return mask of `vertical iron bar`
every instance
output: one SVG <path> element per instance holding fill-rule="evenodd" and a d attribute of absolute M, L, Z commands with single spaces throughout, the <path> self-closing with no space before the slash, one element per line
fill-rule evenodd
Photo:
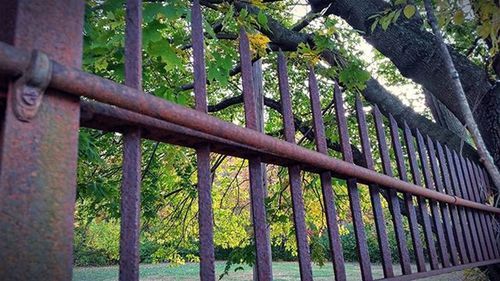
<path fill-rule="evenodd" d="M 467 216 L 467 223 L 471 238 L 471 242 L 470 244 L 472 249 L 470 258 L 471 262 L 481 261 L 480 260 L 478 252 L 478 238 L 477 233 L 475 229 L 474 219 L 473 218 L 472 211 L 468 208 L 464 208 Z M 453 157 L 459 184 L 458 187 L 457 196 L 466 199 L 467 195 L 464 186 L 465 186 L 463 170 L 457 154 L 454 150 L 453 152 Z"/>
<path fill-rule="evenodd" d="M 449 206 L 451 215 L 452 227 L 452 234 L 455 238 L 456 243 L 462 263 L 463 264 L 468 262 L 468 260 L 465 249 L 463 236 L 461 227 L 460 222 L 458 216 L 457 207 L 453 205 Z M 448 195 L 453 195 L 452 189 L 449 172 L 450 167 L 449 161 L 447 164 L 445 157 L 442 146 L 438 141 L 436 145 L 438 156 L 441 171 L 442 176 L 443 174 L 445 191 Z M 454 264 L 458 266 L 458 263 Z"/>
<path fill-rule="evenodd" d="M 20 121 L 13 112 L 14 102 L 13 80 L 2 77 L 0 81 L 11 81 L 7 94 L 5 112 L 2 112 L 0 159 L 0 280 L 71 280 L 73 263 L 73 238 L 78 148 L 78 137 L 80 110 L 79 98 L 51 89 L 46 90 L 36 116 L 28 122 Z M 0 40 L 19 48 L 30 50 L 36 49 L 47 54 L 49 58 L 71 67 L 80 68 L 82 52 L 82 33 L 84 14 L 84 2 L 77 0 L 12 0 L 2 2 L 0 13 Z"/>
<path fill-rule="evenodd" d="M 426 270 L 425 267 L 425 262 L 420 235 L 418 228 L 418 224 L 415 209 L 413 202 L 412 195 L 407 193 L 403 194 L 405 206 L 408 213 L 408 217 L 410 230 L 417 266 L 418 272 L 422 272 Z M 395 119 L 389 113 L 389 124 L 392 142 L 392 144 L 395 154 L 399 176 L 401 180 L 408 182 L 407 173 L 404 161 L 403 153 L 400 140 L 399 133 L 399 129 Z"/>
<path fill-rule="evenodd" d="M 361 269 L 362 280 L 372 280 L 372 277 L 370 260 L 362 216 L 359 194 L 357 184 L 357 180 L 354 178 L 349 178 L 346 180 L 354 229 L 357 242 L 358 255 Z M 335 108 L 340 140 L 341 149 L 344 161 L 351 163 L 353 163 L 353 157 L 351 145 L 349 139 L 347 124 L 343 102 L 342 93 L 337 84 L 335 84 L 334 92 Z"/>
<path fill-rule="evenodd" d="M 444 267 L 449 267 L 450 264 L 448 259 L 451 254 L 451 259 L 452 265 L 458 265 L 458 259 L 457 252 L 452 230 L 451 225 L 449 214 L 449 209 L 447 204 L 441 202 L 439 204 L 441 212 L 442 220 L 444 225 L 445 237 L 449 251 L 449 256 L 446 250 L 446 258 L 447 259 L 443 260 Z M 431 167 L 434 180 L 435 188 L 438 192 L 444 193 L 443 184 L 436 157 L 436 152 L 433 141 L 428 135 L 427 137 L 427 144 Z"/>
<path fill-rule="evenodd" d="M 378 242 L 382 260 L 382 265 L 385 278 L 394 276 L 392 264 L 392 258 L 387 236 L 384 215 L 380 198 L 380 191 L 378 186 L 370 183 L 369 189 L 372 207 L 374 216 Z M 366 168 L 374 170 L 374 162 L 372 157 L 371 144 L 368 136 L 369 134 L 367 126 L 366 116 L 364 112 L 362 103 L 358 95 L 356 95 L 356 110 L 358 125 L 362 148 L 365 164 L 366 162 Z M 425 272 L 425 265 L 423 269 Z"/>
<path fill-rule="evenodd" d="M 436 231 L 437 240 L 439 245 L 439 250 L 440 257 L 444 268 L 448 265 L 446 242 L 444 240 L 444 234 L 437 204 L 436 200 L 429 200 L 433 221 L 434 228 Z M 418 130 L 416 132 L 418 149 L 420 157 L 424 178 L 426 188 L 430 189 L 434 189 L 430 170 L 428 162 L 426 150 L 424 140 L 422 136 Z"/>
<path fill-rule="evenodd" d="M 335 281 L 342 281 L 346 280 L 345 264 L 344 260 L 342 247 L 338 228 L 334 194 L 333 193 L 331 172 L 326 171 L 320 173 L 321 186 L 326 215 L 326 219 L 328 231 L 330 246 L 334 269 L 335 277 Z M 315 75 L 312 66 L 309 69 L 309 88 L 315 135 L 315 140 L 318 152 L 328 155 L 327 145 L 326 141 L 324 125 L 319 97 L 319 91 Z"/>
<path fill-rule="evenodd" d="M 263 182 L 263 175 L 261 165 L 261 156 L 253 156 L 248 159 L 249 165 L 250 188 L 252 205 L 252 215 L 254 232 L 256 249 L 256 262 L 257 276 L 259 281 L 263 281 L 272 280 L 272 270 L 269 232 L 267 230 L 267 224 L 265 204 L 265 198 Z M 258 129 L 256 113 L 256 107 L 254 95 L 253 84 L 251 57 L 248 38 L 246 33 L 242 27 L 240 30 L 240 43 L 239 50 L 240 54 L 243 91 L 245 115 L 246 127 L 254 130 Z"/>
<path fill-rule="evenodd" d="M 425 199 L 422 197 L 418 196 L 417 199 L 419 211 L 421 215 L 423 223 L 423 227 L 424 235 L 427 245 L 427 250 L 429 258 L 430 264 L 431 269 L 438 269 L 438 262 L 437 253 L 434 241 L 433 236 L 432 228 Z M 404 127 L 404 133 L 405 141 L 408 152 L 408 154 L 413 181 L 417 185 L 422 186 L 422 182 L 414 144 L 414 138 L 408 125 L 405 122 Z"/>
<path fill-rule="evenodd" d="M 198 208 L 199 212 L 198 216 L 200 244 L 199 254 L 200 256 L 200 280 L 205 281 L 213 281 L 216 279 L 215 274 L 215 259 L 213 239 L 213 216 L 211 190 L 210 151 L 210 146 L 207 144 L 203 144 L 196 148 L 197 160 L 197 168 Z M 199 0 L 194 0 L 192 10 L 192 39 L 193 49 L 194 81 L 195 104 L 196 110 L 207 113 L 206 73 L 205 64 L 204 43 L 202 23 L 202 15 Z"/>
<path fill-rule="evenodd" d="M 120 256 L 119 279 L 124 281 L 127 280 L 139 280 L 139 241 L 140 215 L 141 161 L 141 132 L 139 128 L 128 128 L 123 137 L 123 160 L 121 194 L 121 217 L 120 240 Z M 130 87 L 141 89 L 142 67 L 142 0 L 127 0 L 126 5 L 125 46 L 125 84 Z"/>
<path fill-rule="evenodd" d="M 462 263 L 469 263 L 469 261 L 472 261 L 474 254 L 470 229 L 468 226 L 468 222 L 467 218 L 466 209 L 462 207 L 457 207 L 458 213 L 459 213 L 460 225 L 461 226 L 464 239 L 464 244 L 466 252 L 466 255 L 462 256 Z M 451 183 L 451 191 L 450 195 L 461 197 L 460 189 L 459 187 L 460 185 L 458 176 L 458 172 L 454 162 L 452 153 L 446 145 L 445 147 L 445 151 L 449 169 L 450 173 Z"/>
<path fill-rule="evenodd" d="M 483 200 L 481 199 L 480 190 L 485 188 L 481 181 L 481 180 L 477 172 L 477 166 L 468 160 L 467 160 L 469 167 L 472 179 L 474 183 L 473 188 L 474 193 L 475 201 L 479 203 L 484 204 Z M 487 221 L 485 217 L 485 213 L 481 211 L 479 213 L 481 226 L 483 231 L 483 234 L 485 238 L 484 243 L 486 247 L 487 252 L 486 253 L 488 259 L 494 259 L 494 255 L 491 242 L 490 233 L 489 233 Z"/>
<path fill-rule="evenodd" d="M 300 170 L 300 165 L 293 165 L 288 167 L 289 176 L 292 199 L 293 213 L 299 263 L 301 280 L 305 281 L 312 280 L 312 273 L 310 253 L 307 235 L 304 206 L 301 183 Z M 291 143 L 295 143 L 295 130 L 288 81 L 286 59 L 281 49 L 278 54 L 278 70 L 279 86 L 281 97 L 285 140 Z"/>
<path fill-rule="evenodd" d="M 468 181 L 467 189 L 468 191 L 468 198 L 472 201 L 476 201 L 475 194 L 474 190 L 478 188 L 474 180 L 473 176 L 473 172 L 471 169 L 470 162 L 466 161 L 463 157 L 460 157 L 463 165 L 464 169 L 466 175 L 465 176 Z M 481 248 L 481 254 L 482 260 L 487 260 L 488 256 L 487 247 L 485 243 L 486 238 L 483 229 L 481 218 L 481 214 L 478 210 L 474 210 L 475 221 L 479 237 L 479 243 Z"/>
<path fill-rule="evenodd" d="M 403 275 L 411 274 L 411 268 L 409 255 L 404 230 L 398 195 L 393 189 L 387 189 L 386 191 L 389 198 L 388 203 L 393 218 L 393 222 L 396 238 L 402 271 Z M 384 173 L 389 176 L 393 177 L 390 160 L 387 142 L 383 125 L 382 115 L 376 105 L 373 110 L 373 114 L 378 142 Z"/>

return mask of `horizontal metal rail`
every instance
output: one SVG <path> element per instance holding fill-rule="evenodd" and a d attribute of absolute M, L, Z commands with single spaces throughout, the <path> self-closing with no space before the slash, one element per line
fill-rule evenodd
<path fill-rule="evenodd" d="M 285 141 L 279 140 L 261 133 L 226 122 L 198 111 L 180 106 L 143 92 L 85 72 L 61 64 L 53 61 L 52 79 L 49 86 L 73 95 L 81 96 L 126 109 L 144 115 L 172 123 L 199 132 L 259 150 L 287 162 L 295 163 L 325 171 L 331 171 L 344 178 L 356 178 L 362 183 L 377 184 L 382 187 L 454 205 L 490 212 L 496 215 L 500 214 L 500 209 L 454 196 L 445 194 L 381 174 L 371 170 L 324 155 Z M 28 66 L 31 56 L 29 52 L 19 49 L 5 43 L 0 43 L 0 73 L 11 76 L 19 76 Z"/>

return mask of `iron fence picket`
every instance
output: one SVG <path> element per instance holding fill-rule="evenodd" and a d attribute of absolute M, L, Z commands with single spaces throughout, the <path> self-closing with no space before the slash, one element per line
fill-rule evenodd
<path fill-rule="evenodd" d="M 337 213 L 335 205 L 335 198 L 333 192 L 331 171 L 320 171 L 320 177 L 323 200 L 325 208 L 327 226 L 335 278 L 336 281 L 342 281 L 346 280 L 345 262 L 343 255 L 343 251 L 340 238 L 337 220 Z M 321 106 L 319 98 L 319 91 L 315 74 L 313 68 L 310 66 L 308 78 L 311 108 L 313 119 L 314 136 L 317 150 L 320 154 L 328 155 L 328 151 L 322 114 Z"/>
<path fill-rule="evenodd" d="M 199 236 L 200 244 L 199 248 L 200 262 L 200 280 L 205 281 L 215 281 L 215 260 L 213 227 L 214 221 L 211 191 L 212 187 L 210 159 L 210 145 L 206 144 L 201 144 L 196 148 L 197 166 L 198 211 Z M 194 83 L 195 105 L 196 110 L 204 113 L 208 113 L 206 82 L 206 74 L 204 38 L 202 23 L 203 20 L 199 0 L 194 0 L 193 3 L 191 20 L 192 38 Z"/>
<path fill-rule="evenodd" d="M 312 281 L 312 273 L 310 252 L 307 234 L 307 229 L 305 219 L 305 214 L 300 173 L 300 165 L 294 164 L 288 167 L 289 179 L 291 193 L 293 216 L 299 263 L 299 265 L 301 280 Z M 295 133 L 294 119 L 292 111 L 292 107 L 288 82 L 287 66 L 285 57 L 282 51 L 279 51 L 278 56 L 278 72 L 279 86 L 282 108 L 285 140 L 295 144 Z"/>
<path fill-rule="evenodd" d="M 139 266 L 140 204 L 141 176 L 141 129 L 136 127 L 128 128 L 123 135 L 123 159 L 120 210 L 121 219 L 120 222 L 120 244 L 119 279 L 124 281 L 135 280 L 139 280 Z M 142 85 L 142 0 L 126 0 L 125 35 L 125 85 L 141 91 Z"/>
<path fill-rule="evenodd" d="M 253 156 L 248 159 L 249 165 L 249 173 L 251 200 L 252 217 L 256 250 L 256 268 L 258 280 L 263 281 L 272 280 L 272 272 L 270 238 L 267 228 L 268 226 L 266 217 L 265 200 L 265 193 L 263 181 L 263 171 L 261 165 L 262 161 L 260 156 Z M 248 37 L 244 29 L 240 28 L 240 43 L 239 47 L 242 79 L 245 117 L 245 121 L 246 127 L 254 130 L 258 129 L 255 100 L 253 87 L 252 68 L 252 63 Z"/>

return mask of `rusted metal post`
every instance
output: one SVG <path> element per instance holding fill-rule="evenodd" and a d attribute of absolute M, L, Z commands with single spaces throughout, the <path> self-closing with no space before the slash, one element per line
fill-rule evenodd
<path fill-rule="evenodd" d="M 258 280 L 263 281 L 272 280 L 272 272 L 270 240 L 266 216 L 264 186 L 263 183 L 262 165 L 261 156 L 255 156 L 248 159 L 249 164 L 250 187 L 252 206 L 252 215 L 255 241 L 256 251 L 256 263 Z M 242 78 L 244 102 L 246 127 L 254 130 L 258 129 L 254 91 L 252 74 L 251 57 L 248 38 L 246 33 L 243 28 L 240 31 L 240 44 L 239 49 L 241 58 Z"/>
<path fill-rule="evenodd" d="M 122 281 L 139 280 L 139 258 L 140 212 L 141 162 L 141 132 L 139 128 L 128 128 L 123 136 L 123 159 L 121 193 L 121 218 L 120 241 L 120 270 L 119 279 Z M 142 86 L 142 0 L 127 0 L 126 5 L 125 50 L 125 84 L 130 87 L 141 90 Z"/>
<path fill-rule="evenodd" d="M 213 217 L 211 187 L 212 187 L 210 161 L 210 146 L 207 144 L 203 144 L 196 148 L 198 170 L 198 182 L 197 186 L 198 190 L 198 205 L 199 213 L 198 220 L 199 224 L 200 254 L 200 280 L 205 281 L 215 281 L 215 258 L 213 240 Z M 193 50 L 194 78 L 195 105 L 197 110 L 207 114 L 206 72 L 201 9 L 199 0 L 194 0 L 192 10 L 192 36 Z"/>
<path fill-rule="evenodd" d="M 45 91 L 37 112 L 33 118 L 24 122 L 15 115 L 15 106 L 29 106 L 33 92 L 22 90 L 18 92 L 21 104 L 16 102 L 14 85 L 11 81 L 7 95 L 7 101 L 2 124 L 0 159 L 1 164 L 0 177 L 0 280 L 70 280 L 72 276 L 73 213 L 75 200 L 79 117 L 79 98 L 51 89 Z M 0 40 L 26 50 L 37 49 L 45 53 L 52 59 L 69 66 L 77 68 L 81 66 L 84 2 L 79 0 L 14 0 L 0 2 Z M 43 71 L 39 67 L 29 71 Z"/>
<path fill-rule="evenodd" d="M 346 280 L 345 262 L 344 259 L 337 221 L 337 213 L 335 205 L 335 199 L 332 184 L 332 177 L 330 171 L 324 171 L 320 173 L 320 176 L 323 200 L 325 208 L 326 223 L 328 230 L 328 234 L 334 271 L 336 281 L 342 281 Z M 311 107 L 313 118 L 316 148 L 318 152 L 323 154 L 328 155 L 328 151 L 322 114 L 321 105 L 319 98 L 319 90 L 313 68 L 310 66 L 308 79 L 310 97 L 311 103 Z"/>
<path fill-rule="evenodd" d="M 288 167 L 293 213 L 294 224 L 297 247 L 301 280 L 306 281 L 312 281 L 312 275 L 311 260 L 305 218 L 304 202 L 303 197 L 300 174 L 301 170 L 299 165 L 292 165 Z M 285 140 L 292 143 L 295 143 L 295 129 L 292 110 L 291 100 L 288 82 L 288 78 L 286 60 L 282 51 L 280 50 L 278 54 L 278 66 L 279 86 L 281 98 L 283 118 Z"/>

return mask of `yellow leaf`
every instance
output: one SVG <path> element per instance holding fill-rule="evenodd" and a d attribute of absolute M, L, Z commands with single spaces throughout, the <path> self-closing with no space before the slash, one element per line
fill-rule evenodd
<path fill-rule="evenodd" d="M 261 9 L 265 9 L 266 7 L 264 3 L 263 4 L 262 0 L 251 0 L 250 3 L 255 6 Z"/>
<path fill-rule="evenodd" d="M 256 33 L 254 34 L 248 34 L 248 37 L 250 45 L 251 50 L 258 55 L 261 56 L 265 55 L 268 43 L 272 41 L 266 36 L 260 33 Z"/>
<path fill-rule="evenodd" d="M 454 15 L 454 18 L 453 19 L 455 24 L 462 24 L 464 22 L 465 18 L 464 14 L 462 10 L 458 10 Z"/>
<path fill-rule="evenodd" d="M 405 16 L 405 17 L 409 19 L 410 18 L 414 15 L 416 11 L 416 7 L 415 6 L 410 4 L 411 5 L 406 5 L 403 11 L 403 13 Z"/>

